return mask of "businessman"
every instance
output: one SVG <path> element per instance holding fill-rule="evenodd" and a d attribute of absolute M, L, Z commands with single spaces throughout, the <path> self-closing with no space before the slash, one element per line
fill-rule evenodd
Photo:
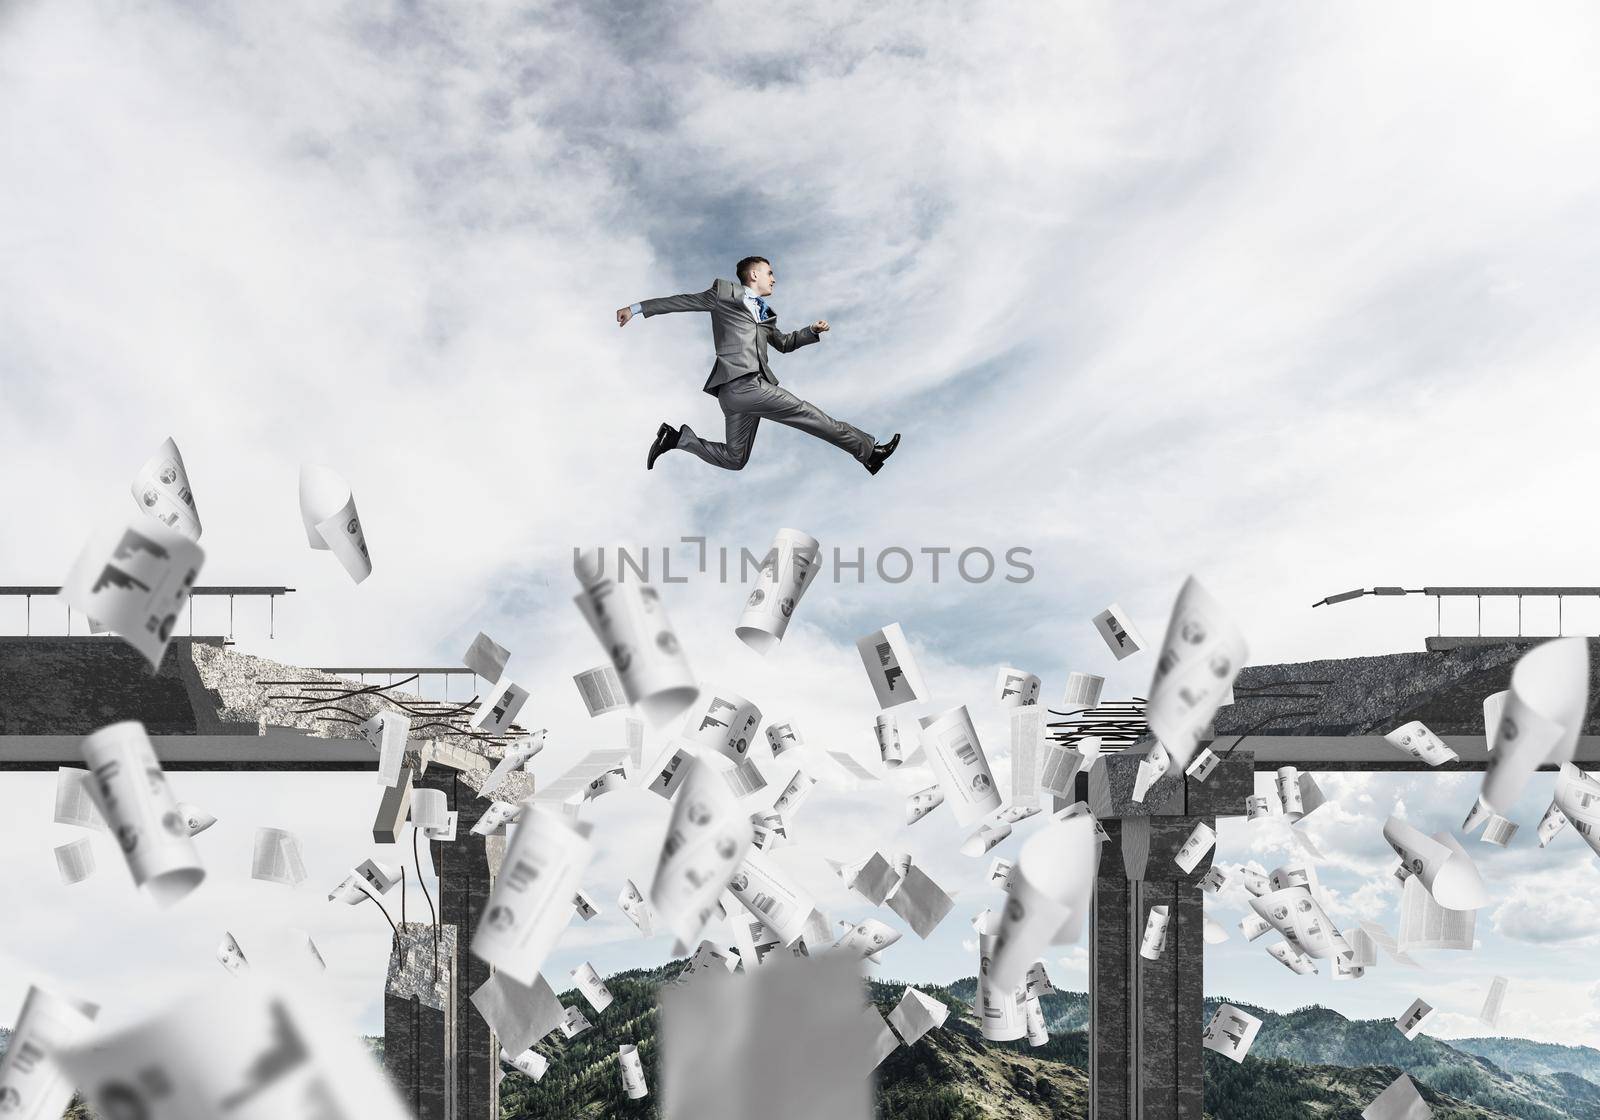
<path fill-rule="evenodd" d="M 767 301 L 775 288 L 775 276 L 768 259 L 752 255 L 736 265 L 737 283 L 719 278 L 705 292 L 645 300 L 615 312 L 619 328 L 638 315 L 646 317 L 673 312 L 709 312 L 717 358 L 703 390 L 717 397 L 725 417 L 725 442 L 704 441 L 688 426 L 661 425 L 647 455 L 647 469 L 652 469 L 659 455 L 676 448 L 691 452 L 707 462 L 729 470 L 740 470 L 747 463 L 758 425 L 763 417 L 796 428 L 843 448 L 875 475 L 899 444 L 898 432 L 884 445 L 854 426 L 835 419 L 780 386 L 768 363 L 768 346 L 785 353 L 816 342 L 830 327 L 824 319 L 794 332 L 778 330 L 777 317 Z"/>

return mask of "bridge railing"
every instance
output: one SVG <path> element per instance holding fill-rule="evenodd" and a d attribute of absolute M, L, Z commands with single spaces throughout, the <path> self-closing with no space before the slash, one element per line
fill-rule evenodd
<path fill-rule="evenodd" d="M 8 601 L 0 608 L 0 628 L 21 625 L 21 630 L 0 629 L 0 633 L 25 636 L 81 633 L 85 635 L 94 633 L 89 620 L 58 598 L 60 587 L 47 585 L 0 586 L 0 600 Z M 190 602 L 185 608 L 188 634 L 193 635 L 196 615 L 203 614 L 206 625 L 226 623 L 226 638 L 232 641 L 236 618 L 236 602 L 242 599 L 248 602 L 246 620 L 265 621 L 268 639 L 275 637 L 275 603 L 277 597 L 293 593 L 296 589 L 282 586 L 239 586 L 194 587 L 190 593 Z M 266 599 L 264 610 L 259 602 Z"/>

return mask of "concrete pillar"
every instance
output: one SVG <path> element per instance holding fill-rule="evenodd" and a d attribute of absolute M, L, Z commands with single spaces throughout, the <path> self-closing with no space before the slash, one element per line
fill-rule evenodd
<path fill-rule="evenodd" d="M 499 1120 L 499 1042 L 470 1001 L 470 995 L 489 978 L 490 967 L 469 952 L 470 939 L 485 908 L 493 884 L 485 839 L 469 831 L 491 803 L 458 779 L 456 770 L 436 765 L 415 780 L 416 787 L 440 789 L 447 794 L 450 808 L 458 813 L 457 840 L 450 842 L 428 843 L 440 879 L 439 920 L 460 930 L 456 1000 L 452 1018 L 454 1051 L 454 1113 L 450 1120 Z"/>
<path fill-rule="evenodd" d="M 384 1018 L 385 1042 L 383 1065 L 415 1120 L 452 1120 L 454 1113 L 454 1010 L 459 997 L 456 989 L 457 939 L 455 926 L 440 928 L 436 956 L 434 926 L 425 922 L 406 922 L 393 940 L 385 991 Z"/>
<path fill-rule="evenodd" d="M 1197 883 L 1211 866 L 1211 853 L 1186 875 L 1173 859 L 1197 823 L 1214 826 L 1217 815 L 1240 815 L 1253 783 L 1253 759 L 1246 755 L 1229 758 L 1202 784 L 1181 775 L 1169 775 L 1150 789 L 1143 803 L 1131 801 L 1137 755 L 1108 756 L 1095 765 L 1087 784 L 1087 799 L 1111 841 L 1103 847 L 1090 932 L 1090 1092 L 1092 1120 L 1202 1120 L 1203 1070 L 1202 1052 L 1204 951 L 1203 894 Z M 1156 905 L 1169 906 L 1168 942 L 1160 960 L 1149 961 L 1138 954 L 1149 912 Z"/>

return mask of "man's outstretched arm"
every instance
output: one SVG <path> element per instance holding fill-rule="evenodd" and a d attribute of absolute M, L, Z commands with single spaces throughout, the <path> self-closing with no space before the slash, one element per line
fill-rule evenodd
<path fill-rule="evenodd" d="M 618 309 L 616 315 L 619 327 L 624 325 L 637 314 L 646 317 L 664 313 L 678 312 L 711 311 L 715 305 L 714 287 L 701 293 L 690 293 L 645 300 L 627 307 Z"/>
<path fill-rule="evenodd" d="M 774 348 L 781 352 L 786 353 L 805 345 L 819 341 L 821 333 L 831 329 L 826 320 L 818 320 L 816 323 L 792 332 L 773 331 L 770 340 Z"/>

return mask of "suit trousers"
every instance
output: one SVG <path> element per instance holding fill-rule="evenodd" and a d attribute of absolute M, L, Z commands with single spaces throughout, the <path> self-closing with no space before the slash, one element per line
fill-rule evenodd
<path fill-rule="evenodd" d="M 797 397 L 763 373 L 752 373 L 727 382 L 718 389 L 717 396 L 725 416 L 725 442 L 711 442 L 700 439 L 688 425 L 681 426 L 678 447 L 694 454 L 711 464 L 730 470 L 741 470 L 747 462 L 759 423 L 764 418 L 801 430 L 843 449 L 865 465 L 876 443 L 871 436 L 850 424 L 833 419 L 814 405 Z"/>

